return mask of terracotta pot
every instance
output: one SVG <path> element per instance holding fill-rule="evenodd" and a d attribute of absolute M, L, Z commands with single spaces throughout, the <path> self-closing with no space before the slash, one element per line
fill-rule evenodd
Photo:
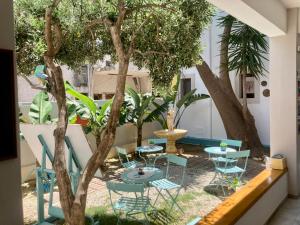
<path fill-rule="evenodd" d="M 79 124 L 83 126 L 87 126 L 89 122 L 89 120 L 87 119 L 81 119 L 81 117 L 77 115 L 76 122 L 74 123 Z"/>

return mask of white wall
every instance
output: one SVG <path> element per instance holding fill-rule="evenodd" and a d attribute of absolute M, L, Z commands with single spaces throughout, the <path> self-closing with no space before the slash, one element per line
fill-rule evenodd
<path fill-rule="evenodd" d="M 32 102 L 33 98 L 40 90 L 33 89 L 25 79 L 20 76 L 17 77 L 18 93 L 18 98 L 19 102 Z M 72 84 L 74 84 L 74 75 L 73 77 L 74 72 L 66 66 L 62 66 L 63 77 L 65 81 L 69 81 Z M 29 78 L 33 84 L 39 84 L 40 81 L 35 77 L 34 76 L 30 76 Z"/>
<path fill-rule="evenodd" d="M 23 224 L 22 211 L 21 179 L 20 176 L 20 158 L 15 159 L 0 161 L 0 225 L 19 225 Z M 14 50 L 14 32 L 13 9 L 13 1 L 9 0 L 1 0 L 0 3 L 0 48 Z M 19 150 L 17 155 L 19 156 Z"/>
<path fill-rule="evenodd" d="M 280 177 L 279 179 L 251 208 L 234 224 L 237 225 L 255 225 L 265 225 L 268 220 L 276 210 L 286 198 L 288 193 L 287 183 L 288 177 L 287 173 Z"/>
<path fill-rule="evenodd" d="M 289 170 L 289 194 L 298 196 L 300 192 L 299 186 L 300 182 L 299 171 L 299 155 L 297 147 L 297 101 L 296 62 L 297 31 L 298 9 L 290 9 L 288 12 L 288 30 L 287 35 L 279 37 L 270 38 L 270 70 L 271 78 L 270 82 L 271 92 L 270 116 L 271 124 L 270 128 L 271 132 L 270 134 L 271 140 L 271 154 L 283 153 L 287 157 L 287 161 Z"/>
<path fill-rule="evenodd" d="M 218 139 L 222 138 L 226 138 L 226 134 L 221 117 L 211 98 L 210 99 L 202 100 L 195 103 L 187 109 L 181 120 L 180 127 L 188 130 L 188 135 L 193 137 L 208 138 L 214 138 Z M 203 47 L 202 57 L 208 64 L 214 73 L 218 75 L 219 69 L 219 43 L 220 39 L 219 35 L 222 33 L 222 29 L 217 26 L 218 23 L 217 18 L 225 13 L 219 12 L 213 20 L 211 25 L 203 34 L 201 39 Z M 269 98 L 263 96 L 262 93 L 263 89 L 269 88 L 269 85 L 263 88 L 259 83 L 257 93 L 259 93 L 258 102 L 248 102 L 248 106 L 256 121 L 256 125 L 260 137 L 263 144 L 269 145 L 270 141 L 269 137 L 270 133 L 269 122 Z M 182 77 L 193 77 L 197 93 L 209 94 L 198 73 L 197 69 L 195 67 L 184 69 Z M 230 75 L 231 77 L 233 88 L 236 89 L 236 77 L 234 71 Z M 260 80 L 265 80 L 269 83 L 268 77 L 266 76 Z M 268 62 L 266 62 L 266 68 L 268 68 Z"/>

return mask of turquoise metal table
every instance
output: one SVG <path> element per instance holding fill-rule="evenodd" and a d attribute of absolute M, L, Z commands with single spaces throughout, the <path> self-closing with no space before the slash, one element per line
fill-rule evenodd
<path fill-rule="evenodd" d="M 208 153 L 210 156 L 210 154 L 215 155 L 222 155 L 220 156 L 224 155 L 223 156 L 227 154 L 227 152 L 236 152 L 236 150 L 232 148 L 228 147 L 227 146 L 225 150 L 220 149 L 222 148 L 220 147 L 206 147 L 208 148 L 204 148 L 204 151 Z"/>
<path fill-rule="evenodd" d="M 151 167 L 143 167 L 144 175 L 139 175 L 138 172 L 138 168 L 131 169 L 124 171 L 125 172 L 121 175 L 121 179 L 126 183 L 143 184 L 145 184 L 147 187 L 149 182 L 157 180 L 162 178 L 163 176 L 163 171 L 157 168 Z"/>
<path fill-rule="evenodd" d="M 145 162 L 146 166 L 153 166 L 157 158 L 158 157 L 154 157 L 154 160 L 150 158 L 146 159 L 143 155 L 147 154 L 162 153 L 163 151 L 163 147 L 158 145 L 151 145 L 147 146 L 141 146 L 136 148 L 136 152 L 138 153 L 139 157 L 143 159 Z M 151 162 L 152 161 L 154 162 Z"/>

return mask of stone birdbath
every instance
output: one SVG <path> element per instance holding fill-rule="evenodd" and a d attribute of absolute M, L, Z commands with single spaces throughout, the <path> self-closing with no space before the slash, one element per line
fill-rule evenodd
<path fill-rule="evenodd" d="M 177 140 L 183 137 L 187 134 L 187 130 L 179 129 L 175 129 L 171 131 L 167 129 L 163 130 L 154 131 L 154 134 L 158 137 L 162 138 L 166 138 L 167 140 L 166 151 L 167 153 L 171 153 L 175 154 L 177 153 L 177 149 L 175 145 L 176 140 Z"/>

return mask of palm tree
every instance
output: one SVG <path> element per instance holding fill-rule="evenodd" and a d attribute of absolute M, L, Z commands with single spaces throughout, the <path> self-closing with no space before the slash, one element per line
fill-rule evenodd
<path fill-rule="evenodd" d="M 223 27 L 223 32 L 221 36 L 220 47 L 220 68 L 218 76 L 214 73 L 200 55 L 202 62 L 196 65 L 199 74 L 210 94 L 221 116 L 228 139 L 238 139 L 243 141 L 245 147 L 251 149 L 251 155 L 257 157 L 262 158 L 264 154 L 264 150 L 257 131 L 254 118 L 249 111 L 247 105 L 247 101 L 245 87 L 245 82 L 247 74 L 251 74 L 258 80 L 265 70 L 263 62 L 268 50 L 267 42 L 264 35 L 243 23 L 230 16 L 225 16 L 220 18 L 219 26 Z M 234 69 L 243 81 L 243 101 L 240 102 L 235 93 L 231 84 L 229 71 L 233 71 Z"/>
<path fill-rule="evenodd" d="M 137 128 L 137 146 L 141 146 L 142 142 L 142 130 L 144 123 L 151 122 L 157 119 L 161 114 L 162 113 L 166 111 L 168 106 L 168 102 L 164 102 L 161 104 L 155 103 L 155 96 L 152 95 L 147 93 L 146 94 L 142 94 L 137 92 L 133 89 L 132 88 L 128 88 L 126 92 L 125 100 L 126 102 L 130 102 L 131 104 L 126 103 L 128 104 L 126 106 L 131 105 L 131 111 L 127 117 L 128 122 L 130 122 L 134 124 Z"/>
<path fill-rule="evenodd" d="M 230 16 L 227 16 L 223 21 L 230 19 L 233 21 L 232 28 L 228 41 L 229 45 L 228 52 L 228 67 L 229 71 L 235 71 L 239 75 L 242 80 L 243 94 L 243 111 L 247 113 L 247 107 L 246 84 L 246 79 L 247 75 L 251 75 L 258 79 L 263 75 L 266 70 L 264 64 L 263 60 L 267 60 L 265 56 L 268 52 L 268 44 L 266 40 L 265 35 L 261 33 L 249 26 L 237 20 Z"/>

